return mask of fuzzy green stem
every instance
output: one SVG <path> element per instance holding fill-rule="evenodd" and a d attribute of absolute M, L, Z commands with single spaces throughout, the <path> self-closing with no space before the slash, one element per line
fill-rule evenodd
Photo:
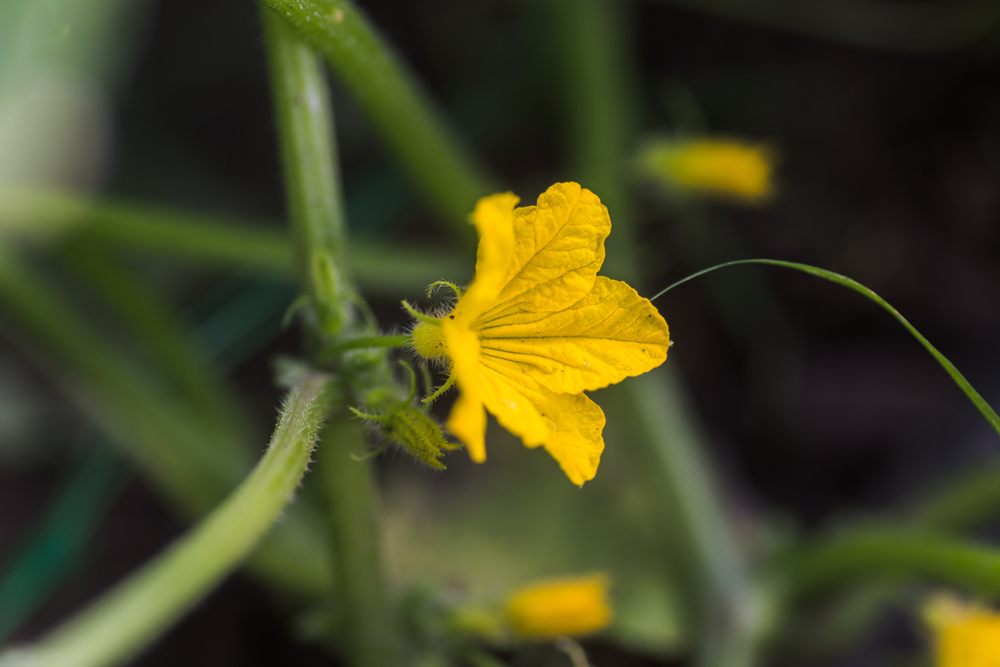
<path fill-rule="evenodd" d="M 20 242 L 35 244 L 66 242 L 71 245 L 80 237 L 92 238 L 115 248 L 132 249 L 213 269 L 239 269 L 285 276 L 293 273 L 294 262 L 287 232 L 274 223 L 199 215 L 155 206 L 91 199 L 60 191 L 5 188 L 0 193 L 0 233 Z M 351 245 L 352 266 L 360 288 L 374 293 L 398 296 L 401 291 L 420 294 L 427 285 L 442 275 L 462 276 L 468 272 L 468 265 L 451 254 L 430 248 L 410 249 L 391 248 L 353 241 Z"/>
<path fill-rule="evenodd" d="M 330 408 L 329 381 L 324 375 L 308 374 L 294 387 L 287 400 L 267 452 L 249 476 L 231 495 L 184 538 L 84 611 L 28 649 L 9 651 L 0 658 L 0 665 L 30 664 L 36 667 L 101 667 L 119 664 L 134 656 L 169 627 L 238 565 L 264 536 L 291 499 L 305 471 L 324 416 Z"/>
<path fill-rule="evenodd" d="M 316 300 L 329 299 L 336 315 L 347 313 L 353 290 L 340 266 L 342 226 L 332 212 L 341 210 L 339 188 L 323 184 L 324 180 L 336 178 L 335 154 L 332 149 L 316 151 L 308 147 L 322 142 L 332 146 L 332 111 L 317 58 L 280 17 L 263 8 L 262 13 L 272 74 L 288 194 L 295 235 L 304 256 L 312 258 L 312 273 L 303 276 Z M 365 436 L 361 424 L 338 409 L 326 432 L 335 437 L 326 438 L 318 455 L 318 472 L 327 495 L 327 521 L 334 549 L 338 601 L 342 610 L 341 635 L 352 667 L 394 667 L 399 664 L 396 628 L 387 599 L 375 522 L 376 493 L 370 463 L 354 458 L 364 454 Z M 381 388 L 394 389 L 384 354 L 377 350 L 369 354 L 343 355 L 333 363 L 340 369 L 349 401 L 359 394 L 382 393 Z M 336 330 L 320 319 L 321 337 L 337 345 L 341 335 L 356 333 L 348 321 L 341 319 Z M 332 292 L 325 294 L 324 276 L 335 276 L 337 281 Z M 311 208 L 314 196 L 324 200 L 323 209 Z M 326 223 L 336 228 L 323 232 L 319 227 Z"/>
<path fill-rule="evenodd" d="M 398 161 L 421 195 L 451 223 L 451 231 L 471 243 L 474 237 L 467 221 L 477 199 L 496 190 L 491 180 L 473 157 L 448 130 L 440 115 L 412 74 L 353 3 L 343 0 L 263 0 L 276 13 L 291 24 L 299 35 L 325 54 L 332 68 L 358 101 L 375 130 Z"/>

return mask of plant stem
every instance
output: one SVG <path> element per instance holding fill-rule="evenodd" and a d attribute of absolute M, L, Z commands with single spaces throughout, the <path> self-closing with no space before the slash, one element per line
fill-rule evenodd
<path fill-rule="evenodd" d="M 221 380 L 221 376 L 200 349 L 196 348 L 185 334 L 180 319 L 156 293 L 142 284 L 141 280 L 121 267 L 97 244 L 91 241 L 77 244 L 59 254 L 69 266 L 131 331 L 141 343 L 144 352 L 150 352 L 156 363 L 156 369 L 186 401 L 212 431 L 216 446 L 232 450 L 236 456 L 240 456 L 249 437 L 247 419 L 236 399 Z"/>
<path fill-rule="evenodd" d="M 703 453 L 703 441 L 676 375 L 668 371 L 655 371 L 603 391 L 614 408 L 613 418 L 632 426 L 625 441 L 633 445 L 633 456 L 649 476 L 648 486 L 660 497 L 666 524 L 684 557 L 692 585 L 688 588 L 689 606 L 701 625 L 700 663 L 704 665 L 748 666 L 754 662 L 764 615 L 762 595 L 748 580 L 740 552 L 727 522 L 719 493 Z M 553 0 L 560 39 L 571 130 L 570 151 L 583 184 L 597 192 L 608 209 L 615 226 L 608 240 L 607 271 L 637 286 L 636 253 L 637 241 L 627 187 L 627 151 L 633 130 L 630 82 L 633 76 L 627 58 L 626 20 L 620 3 L 607 0 Z"/>
<path fill-rule="evenodd" d="M 270 12 L 262 11 L 268 53 L 283 169 L 286 198 L 301 283 L 310 297 L 318 325 L 315 329 L 324 342 L 336 339 L 350 323 L 350 287 L 344 235 L 342 196 L 334 143 L 332 109 L 326 84 L 317 57 L 307 45 L 298 41 L 288 26 Z"/>
<path fill-rule="evenodd" d="M 343 339 L 319 353 L 320 359 L 334 359 L 345 351 L 359 349 L 382 348 L 398 348 L 411 344 L 412 339 L 411 335 L 374 335 L 372 336 L 360 336 Z"/>
<path fill-rule="evenodd" d="M 662 519 L 671 536 L 681 570 L 679 574 L 700 639 L 700 665 L 750 665 L 766 621 L 768 603 L 751 583 L 720 502 L 717 488 L 701 446 L 703 440 L 676 375 L 664 369 L 658 369 L 602 391 L 600 402 L 609 408 L 620 434 L 617 441 L 631 445 L 630 453 L 640 470 L 645 471 L 647 486 L 659 501 Z"/>
<path fill-rule="evenodd" d="M 214 268 L 248 268 L 280 274 L 290 273 L 293 265 L 291 249 L 285 232 L 266 222 L 229 219 L 111 200 L 96 200 L 64 191 L 7 187 L 0 191 L 0 231 L 11 238 L 37 242 L 56 242 L 82 234 L 110 244 L 133 247 L 158 254 L 209 263 Z"/>
<path fill-rule="evenodd" d="M 93 238 L 116 248 L 137 249 L 156 255 L 202 265 L 211 269 L 239 269 L 284 276 L 292 274 L 294 264 L 287 232 L 274 223 L 205 216 L 147 205 L 90 199 L 59 191 L 16 189 L 0 190 L 0 231 L 6 237 L 29 243 L 73 242 L 80 236 Z M 456 259 L 454 254 L 431 248 L 391 248 L 353 241 L 350 252 L 353 268 L 360 287 L 368 291 L 398 298 L 401 291 L 422 292 L 427 285 L 445 275 L 461 276 L 469 272 L 467 263 Z"/>
<path fill-rule="evenodd" d="M 58 628 L 30 649 L 8 651 L 0 660 L 1 665 L 29 664 L 39 667 L 101 667 L 125 662 L 161 634 L 235 568 L 264 536 L 284 507 L 291 501 L 305 471 L 324 416 L 330 408 L 330 384 L 326 376 L 313 373 L 303 377 L 290 393 L 267 451 L 254 470 L 228 498 L 186 536 L 149 564 L 63 626 Z"/>
<path fill-rule="evenodd" d="M 39 358 L 43 367 L 53 365 L 61 370 L 55 379 L 63 384 L 79 406 L 114 437 L 152 478 L 153 482 L 190 516 L 196 516 L 214 506 L 245 474 L 251 462 L 230 458 L 224 451 L 204 446 L 191 411 L 174 401 L 141 371 L 121 358 L 90 324 L 65 302 L 55 290 L 40 279 L 14 255 L 6 252 L 0 245 L 0 302 L 15 327 L 7 331 L 25 351 Z"/>
<path fill-rule="evenodd" d="M 341 265 L 343 242 L 339 188 L 323 181 L 337 178 L 333 149 L 317 150 L 316 144 L 332 145 L 331 108 L 318 60 L 309 47 L 297 39 L 290 26 L 272 12 L 262 9 L 273 83 L 292 225 L 302 256 L 311 258 L 311 271 L 301 276 L 317 305 L 328 309 L 328 317 L 318 317 L 319 342 L 337 344 L 343 337 L 359 333 L 344 314 L 350 312 L 353 290 Z M 362 424 L 349 418 L 341 403 L 331 418 L 330 437 L 319 450 L 319 474 L 327 494 L 327 521 L 336 555 L 337 591 L 342 610 L 341 628 L 350 663 L 355 667 L 396 667 L 399 663 L 395 623 L 388 604 L 375 523 L 375 491 L 370 463 L 352 460 L 351 454 L 361 455 L 366 441 Z M 341 374 L 347 400 L 353 401 L 358 395 L 388 393 L 394 389 L 383 349 L 348 355 L 330 361 Z M 315 356 L 324 346 L 314 346 Z"/>
<path fill-rule="evenodd" d="M 930 579 L 965 588 L 972 593 L 1000 597 L 1000 552 L 950 536 L 881 526 L 860 528 L 824 539 L 795 553 L 779 571 L 786 579 L 791 599 L 802 599 L 866 578 L 891 576 L 909 578 Z"/>
<path fill-rule="evenodd" d="M 421 195 L 451 223 L 451 231 L 470 243 L 475 239 L 467 220 L 478 198 L 496 190 L 492 181 L 469 152 L 452 135 L 416 79 L 353 3 L 346 0 L 264 0 L 265 4 L 294 27 L 296 33 L 325 54 L 332 68 L 358 101 L 376 131 L 396 158 Z"/>
<path fill-rule="evenodd" d="M 371 467 L 368 461 L 357 460 L 365 454 L 364 424 L 348 415 L 340 414 L 330 420 L 329 430 L 338 434 L 335 442 L 324 442 L 318 453 L 317 474 L 322 476 L 325 490 L 339 584 L 338 595 L 343 608 L 341 623 L 342 636 L 348 649 L 349 664 L 358 667 L 399 667 L 400 653 L 383 574 L 376 523 L 376 491 Z"/>
<path fill-rule="evenodd" d="M 635 284 L 638 273 L 634 258 L 633 212 L 627 186 L 626 155 L 634 131 L 631 81 L 633 77 L 627 55 L 626 20 L 621 7 L 603 0 L 552 0 L 554 15 L 552 19 L 560 45 L 560 78 L 565 81 L 563 89 L 568 130 L 566 138 L 571 167 L 583 186 L 595 191 L 607 208 L 614 225 L 614 233 L 608 237 L 604 272 Z"/>
<path fill-rule="evenodd" d="M 996 517 L 1000 511 L 1000 463 L 994 462 L 978 466 L 949 481 L 918 500 L 910 511 L 911 518 L 916 525 L 933 530 L 954 531 L 967 530 L 979 526 Z"/>
<path fill-rule="evenodd" d="M 184 517 L 197 517 L 215 506 L 244 476 L 252 464 L 245 455 L 214 447 L 199 423 L 196 414 L 155 385 L 145 373 L 119 356 L 114 348 L 48 284 L 0 244 L 0 301 L 5 313 L 2 330 L 61 386 L 78 407 L 112 437 L 112 441 L 126 452 L 154 485 Z M 304 523 L 302 513 L 292 511 L 276 529 L 276 538 L 266 540 L 250 563 L 257 571 L 282 587 L 307 597 L 316 595 L 316 587 L 329 581 L 322 545 Z"/>

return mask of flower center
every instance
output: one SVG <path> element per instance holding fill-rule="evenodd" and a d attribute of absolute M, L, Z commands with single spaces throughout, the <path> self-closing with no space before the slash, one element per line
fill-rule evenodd
<path fill-rule="evenodd" d="M 421 356 L 427 359 L 437 359 L 447 357 L 447 349 L 444 338 L 442 327 L 423 321 L 417 323 L 412 332 L 412 340 L 415 351 Z"/>

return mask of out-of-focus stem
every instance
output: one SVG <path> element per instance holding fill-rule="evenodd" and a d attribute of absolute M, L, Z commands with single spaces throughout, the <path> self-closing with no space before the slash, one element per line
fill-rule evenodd
<path fill-rule="evenodd" d="M 633 133 L 631 72 L 625 38 L 625 17 L 620 6 L 601 0 L 552 0 L 554 25 L 558 26 L 559 51 L 567 122 L 569 132 L 565 138 L 571 166 L 581 184 L 596 193 L 608 208 L 615 230 L 607 240 L 607 254 L 603 272 L 634 284 L 638 272 L 634 262 L 633 212 L 627 186 L 628 176 L 626 155 Z"/>
<path fill-rule="evenodd" d="M 145 351 L 151 352 L 159 371 L 213 431 L 216 446 L 229 449 L 238 455 L 242 453 L 249 436 L 246 417 L 206 356 L 193 347 L 183 331 L 179 319 L 153 290 L 144 287 L 140 281 L 123 269 L 96 243 L 81 243 L 63 252 L 62 257 L 75 272 L 142 342 Z"/>
<path fill-rule="evenodd" d="M 720 495 L 703 452 L 703 442 L 677 377 L 668 371 L 655 371 L 606 390 L 616 418 L 631 424 L 633 455 L 649 475 L 648 484 L 660 494 L 668 526 L 686 558 L 689 573 L 694 575 L 695 586 L 689 591 L 691 607 L 701 619 L 701 665 L 753 665 L 764 613 L 762 596 L 749 582 L 742 558 L 722 508 Z M 627 27 L 621 4 L 610 0 L 553 0 L 562 52 L 571 130 L 570 151 L 582 184 L 594 190 L 608 207 L 614 227 L 608 241 L 607 272 L 638 284 L 635 262 L 637 241 L 627 189 L 627 152 L 632 132 L 630 74 L 624 31 Z"/>
<path fill-rule="evenodd" d="M 156 386 L 144 373 L 120 356 L 107 340 L 50 286 L 17 257 L 0 244 L 0 304 L 4 313 L 2 332 L 15 340 L 21 350 L 35 358 L 84 413 L 105 430 L 181 514 L 187 517 L 198 517 L 216 505 L 245 475 L 252 463 L 246 454 L 213 446 L 192 410 Z M 330 582 L 324 545 L 309 528 L 300 513 L 292 511 L 276 529 L 274 537 L 265 541 L 249 566 L 281 587 L 307 597 L 316 596 L 316 588 Z"/>
<path fill-rule="evenodd" d="M 33 665 L 37 667 L 103 667 L 123 663 L 161 634 L 240 563 L 267 532 L 284 507 L 290 502 L 307 466 L 322 421 L 330 406 L 329 379 L 317 373 L 302 377 L 289 396 L 268 449 L 254 470 L 232 494 L 184 538 L 84 611 L 28 649 L 14 650 L 0 656 L 0 665 Z"/>
<path fill-rule="evenodd" d="M 245 474 L 250 462 L 228 456 L 230 452 L 204 447 L 192 412 L 163 393 L 136 368 L 121 358 L 111 347 L 56 291 L 37 276 L 14 255 L 0 247 L 0 301 L 11 324 L 7 332 L 30 354 L 37 355 L 43 367 L 53 363 L 61 370 L 55 376 L 69 391 L 79 405 L 109 431 L 151 477 L 154 483 L 188 514 L 195 516 L 214 506 Z"/>
<path fill-rule="evenodd" d="M 115 249 L 132 249 L 213 269 L 236 269 L 286 276 L 293 274 L 293 255 L 287 232 L 276 225 L 265 222 L 200 215 L 155 206 L 87 198 L 61 191 L 6 188 L 0 191 L 0 235 L 21 243 L 35 245 L 63 243 L 71 245 L 80 237 L 101 242 Z M 421 293 L 426 286 L 443 275 L 460 276 L 468 273 L 468 264 L 450 253 L 431 248 L 394 248 L 352 241 L 350 255 L 355 276 L 360 287 L 369 292 L 399 297 L 400 292 Z"/>
<path fill-rule="evenodd" d="M 1000 552 L 951 536 L 883 526 L 870 526 L 836 534 L 796 551 L 782 566 L 779 572 L 785 579 L 791 599 L 803 599 L 856 581 L 873 578 L 929 579 L 968 589 L 972 593 L 1000 595 Z"/>
<path fill-rule="evenodd" d="M 424 198 L 450 223 L 452 233 L 472 242 L 473 234 L 467 220 L 477 199 L 495 190 L 491 179 L 473 157 L 447 128 L 440 115 L 412 74 L 353 3 L 343 0 L 263 0 L 276 13 L 292 25 L 299 35 L 325 54 L 332 68 L 357 100 L 375 129 Z"/>
<path fill-rule="evenodd" d="M 997 517 L 1000 513 L 1000 463 L 993 463 L 986 466 L 979 466 L 946 482 L 943 486 L 919 498 L 909 512 L 911 521 L 922 528 L 946 531 L 958 531 L 971 529 Z"/>
<path fill-rule="evenodd" d="M 757 646 L 770 612 L 767 599 L 750 582 L 740 553 L 722 509 L 717 488 L 701 446 L 703 440 L 676 374 L 660 368 L 602 391 L 599 400 L 616 422 L 612 427 L 619 435 L 617 441 L 630 447 L 630 454 L 639 469 L 645 471 L 645 482 L 653 497 L 659 500 L 660 514 L 674 546 L 682 581 L 699 639 L 701 665 L 750 665 L 754 663 Z"/>
<path fill-rule="evenodd" d="M 263 222 L 228 219 L 218 216 L 201 215 L 154 206 L 86 197 L 65 191 L 6 187 L 0 191 L 0 233 L 16 241 L 35 244 L 69 242 L 80 235 L 116 246 L 134 248 L 155 254 L 206 263 L 215 268 L 245 268 L 279 274 L 291 274 L 293 265 L 291 248 L 285 230 Z"/>

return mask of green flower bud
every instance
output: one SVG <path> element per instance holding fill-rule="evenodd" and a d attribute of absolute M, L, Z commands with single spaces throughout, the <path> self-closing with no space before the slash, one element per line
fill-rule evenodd
<path fill-rule="evenodd" d="M 373 415 L 351 408 L 352 413 L 371 423 L 378 425 L 379 429 L 388 440 L 401 447 L 415 458 L 435 468 L 446 469 L 438 459 L 443 456 L 444 451 L 457 449 L 461 446 L 447 442 L 438 423 L 420 409 L 407 404 L 401 403 L 391 407 L 387 413 L 382 415 Z"/>

